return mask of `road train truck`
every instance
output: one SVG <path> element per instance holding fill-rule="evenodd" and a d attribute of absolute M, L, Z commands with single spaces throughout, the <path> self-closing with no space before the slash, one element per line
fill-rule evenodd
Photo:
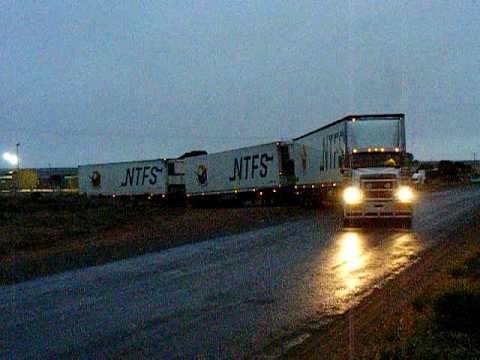
<path fill-rule="evenodd" d="M 296 182 L 295 187 L 297 194 L 308 202 L 319 201 L 338 195 L 342 197 L 344 221 L 346 225 L 362 219 L 399 219 L 407 225 L 411 224 L 412 214 L 412 204 L 416 198 L 410 184 L 410 164 L 413 157 L 406 151 L 405 132 L 405 114 L 376 114 L 374 115 L 350 115 L 297 138 L 293 139 Z"/>

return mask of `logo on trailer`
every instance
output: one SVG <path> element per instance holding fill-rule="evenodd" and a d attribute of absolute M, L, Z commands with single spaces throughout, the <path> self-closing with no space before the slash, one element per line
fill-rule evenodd
<path fill-rule="evenodd" d="M 91 183 L 93 187 L 99 187 L 101 184 L 101 174 L 97 171 L 93 171 L 92 175 L 90 177 Z"/>
<path fill-rule="evenodd" d="M 202 185 L 207 185 L 208 177 L 208 170 L 207 166 L 202 164 L 203 165 L 199 165 L 196 173 L 197 177 L 197 181 Z"/>
<path fill-rule="evenodd" d="M 163 168 L 155 166 L 143 166 L 135 167 L 127 168 L 124 179 L 120 185 L 122 187 L 131 187 L 149 185 L 156 185 L 158 181 L 158 177 L 163 173 Z"/>
<path fill-rule="evenodd" d="M 267 153 L 263 153 L 261 154 L 257 154 L 242 156 L 238 157 L 234 159 L 233 175 L 228 178 L 231 182 L 235 181 L 239 181 L 258 178 L 258 177 L 263 178 L 267 177 L 269 169 L 268 164 L 274 160 L 274 156 Z"/>

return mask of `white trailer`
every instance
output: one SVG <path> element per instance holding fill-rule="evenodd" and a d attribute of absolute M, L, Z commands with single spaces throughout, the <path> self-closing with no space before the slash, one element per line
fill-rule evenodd
<path fill-rule="evenodd" d="M 332 186 L 341 183 L 342 179 L 342 170 L 346 152 L 346 121 L 342 120 L 333 123 L 294 139 L 294 150 L 295 172 L 297 180 L 296 185 L 301 188 L 321 185 L 328 186 Z"/>
<path fill-rule="evenodd" d="M 266 196 L 271 193 L 277 193 L 283 188 L 293 185 L 294 179 L 293 173 L 294 169 L 293 161 L 290 157 L 292 150 L 292 144 L 284 142 L 276 142 L 267 144 L 242 148 L 215 153 L 185 158 L 185 184 L 187 197 L 194 197 L 214 195 L 230 195 L 229 198 L 240 197 L 246 193 L 255 194 L 259 196 Z"/>
<path fill-rule="evenodd" d="M 79 176 L 79 187 L 80 193 L 90 196 L 100 195 L 107 196 L 128 196 L 151 195 L 159 195 L 164 197 L 168 194 L 180 192 L 184 191 L 183 168 L 183 160 L 165 159 L 158 159 L 154 160 L 135 161 L 112 163 L 84 165 L 79 166 L 78 172 Z"/>

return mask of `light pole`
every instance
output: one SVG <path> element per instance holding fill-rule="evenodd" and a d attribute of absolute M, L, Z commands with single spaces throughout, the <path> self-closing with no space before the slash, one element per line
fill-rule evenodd
<path fill-rule="evenodd" d="M 16 160 L 17 167 L 17 171 L 20 170 L 20 162 L 19 151 L 20 143 L 17 143 L 16 146 L 16 156 L 17 162 Z"/>

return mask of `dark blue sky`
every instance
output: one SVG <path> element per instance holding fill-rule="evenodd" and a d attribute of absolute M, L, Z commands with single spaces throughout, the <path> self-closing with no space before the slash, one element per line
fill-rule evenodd
<path fill-rule="evenodd" d="M 478 109 L 480 57 L 480 3 L 474 1 L 388 2 L 352 1 L 343 5 L 339 2 L 257 1 L 149 1 L 119 5 L 116 1 L 45 2 L 2 1 L 0 5 L 0 151 L 13 150 L 15 142 L 21 142 L 22 166 L 67 166 L 95 162 L 172 157 L 192 149 L 205 149 L 211 152 L 296 136 L 351 113 L 405 112 L 407 117 L 407 145 L 418 159 L 471 159 L 475 150 L 480 155 Z"/>

